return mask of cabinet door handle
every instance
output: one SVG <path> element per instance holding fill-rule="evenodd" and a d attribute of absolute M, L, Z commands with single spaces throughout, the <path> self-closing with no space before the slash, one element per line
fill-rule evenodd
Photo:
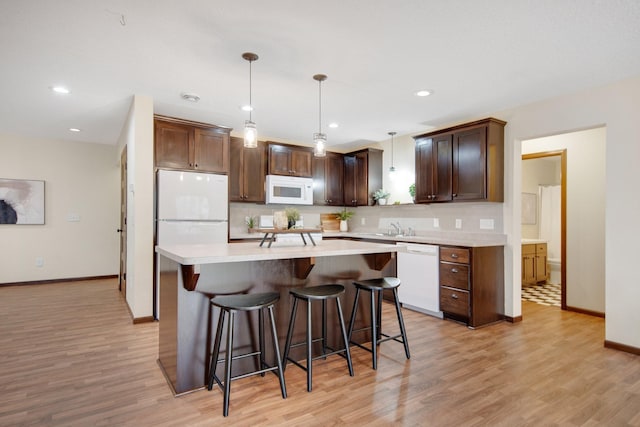
<path fill-rule="evenodd" d="M 453 197 L 457 197 L 458 196 L 457 193 L 453 193 L 452 196 Z"/>
<path fill-rule="evenodd" d="M 451 253 L 451 258 L 457 259 L 458 257 L 459 256 L 455 253 L 453 253 L 452 255 Z"/>
<path fill-rule="evenodd" d="M 457 273 L 460 271 L 456 268 L 452 268 L 451 271 L 453 273 Z"/>
<path fill-rule="evenodd" d="M 198 164 L 196 162 L 195 167 L 196 168 L 198 168 Z"/>
<path fill-rule="evenodd" d="M 454 299 L 458 299 L 458 296 L 455 294 L 451 294 L 451 298 Z"/>

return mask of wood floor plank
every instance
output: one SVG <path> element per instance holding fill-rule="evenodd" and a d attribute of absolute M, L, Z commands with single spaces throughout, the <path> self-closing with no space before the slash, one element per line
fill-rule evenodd
<path fill-rule="evenodd" d="M 233 382 L 229 418 L 222 418 L 222 394 L 219 389 L 200 391 L 174 398 L 157 364 L 158 323 L 133 324 L 114 279 L 29 286 L 0 287 L 0 426 L 185 426 L 236 425 L 329 426 L 333 425 L 506 426 L 640 426 L 640 356 L 604 348 L 604 319 L 524 302 L 522 323 L 500 323 L 473 331 L 459 324 L 403 310 L 412 356 L 407 361 L 401 344 L 390 342 L 381 344 L 378 371 L 371 370 L 371 354 L 356 347 L 352 349 L 355 377 L 349 377 L 344 359 L 336 356 L 314 362 L 313 393 L 306 392 L 306 373 L 291 364 L 286 371 L 288 399 L 282 400 L 276 376 L 269 374 Z M 393 331 L 395 311 L 385 303 L 382 323 Z"/>

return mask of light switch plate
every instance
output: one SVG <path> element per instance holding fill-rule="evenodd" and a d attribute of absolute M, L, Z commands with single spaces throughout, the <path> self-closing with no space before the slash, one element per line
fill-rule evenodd
<path fill-rule="evenodd" d="M 455 222 L 455 228 L 457 229 L 461 229 L 462 227 L 462 220 L 460 219 L 456 219 Z"/>
<path fill-rule="evenodd" d="M 433 218 L 433 227 L 435 228 L 439 228 L 439 218 Z"/>

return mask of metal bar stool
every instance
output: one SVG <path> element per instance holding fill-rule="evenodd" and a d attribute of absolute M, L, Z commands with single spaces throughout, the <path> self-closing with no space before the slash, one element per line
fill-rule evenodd
<path fill-rule="evenodd" d="M 314 286 L 303 288 L 297 288 L 289 291 L 293 298 L 293 303 L 284 353 L 283 360 L 283 369 L 286 369 L 286 364 L 290 361 L 307 372 L 307 390 L 309 393 L 312 389 L 312 361 L 321 358 L 325 358 L 330 355 L 339 354 L 346 357 L 350 376 L 354 376 L 352 363 L 341 305 L 339 297 L 345 292 L 344 286 L 337 284 Z M 327 328 L 326 299 L 335 299 L 342 337 L 345 348 L 343 349 L 335 350 L 327 346 Z M 306 341 L 293 344 L 291 343 L 292 339 L 298 304 L 299 300 L 307 301 Z M 312 301 L 322 301 L 322 337 L 314 339 L 312 335 Z M 306 366 L 289 357 L 290 348 L 306 345 Z M 312 358 L 312 343 L 322 341 L 322 354 Z"/>
<path fill-rule="evenodd" d="M 386 277 L 374 279 L 357 281 L 353 282 L 356 289 L 356 293 L 350 321 L 348 336 L 349 342 L 372 353 L 372 359 L 373 369 L 377 371 L 377 347 L 383 342 L 390 340 L 403 343 L 407 360 L 410 359 L 410 352 L 400 305 L 398 300 L 397 289 L 401 283 L 399 279 L 394 277 Z M 392 290 L 393 297 L 400 329 L 400 334 L 391 336 L 381 332 L 382 294 L 384 290 Z M 361 290 L 370 292 L 370 307 L 371 325 L 354 331 L 354 327 L 360 292 Z M 371 349 L 351 340 L 353 332 L 363 331 L 371 329 L 372 339 L 372 344 Z M 374 295 L 377 293 L 377 314 Z"/>
<path fill-rule="evenodd" d="M 264 375 L 264 373 L 277 370 L 283 399 L 287 397 L 280 352 L 273 311 L 274 304 L 279 300 L 279 294 L 274 292 L 265 293 L 219 296 L 211 299 L 211 304 L 221 309 L 217 328 L 213 352 L 211 358 L 208 390 L 212 390 L 214 380 L 220 386 L 223 391 L 224 398 L 223 415 L 228 416 L 229 405 L 230 383 L 234 380 L 258 374 Z M 240 311 L 252 311 L 259 310 L 259 351 L 233 356 L 233 339 L 235 314 Z M 264 308 L 268 308 L 276 362 L 277 366 L 268 366 L 264 359 L 264 323 L 263 312 Z M 259 357 L 260 369 L 232 377 L 231 375 L 232 361 L 252 356 Z M 222 337 L 225 318 L 228 313 L 226 352 L 224 359 L 219 359 L 220 346 Z M 224 381 L 220 380 L 216 374 L 217 364 L 224 362 Z"/>

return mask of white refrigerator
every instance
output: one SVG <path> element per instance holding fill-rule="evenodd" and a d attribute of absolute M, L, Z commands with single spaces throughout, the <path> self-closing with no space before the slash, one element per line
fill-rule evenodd
<path fill-rule="evenodd" d="M 157 174 L 156 201 L 156 245 L 228 243 L 228 176 L 206 173 L 166 170 L 159 170 Z M 159 271 L 156 271 L 155 306 L 155 317 L 159 319 Z"/>

